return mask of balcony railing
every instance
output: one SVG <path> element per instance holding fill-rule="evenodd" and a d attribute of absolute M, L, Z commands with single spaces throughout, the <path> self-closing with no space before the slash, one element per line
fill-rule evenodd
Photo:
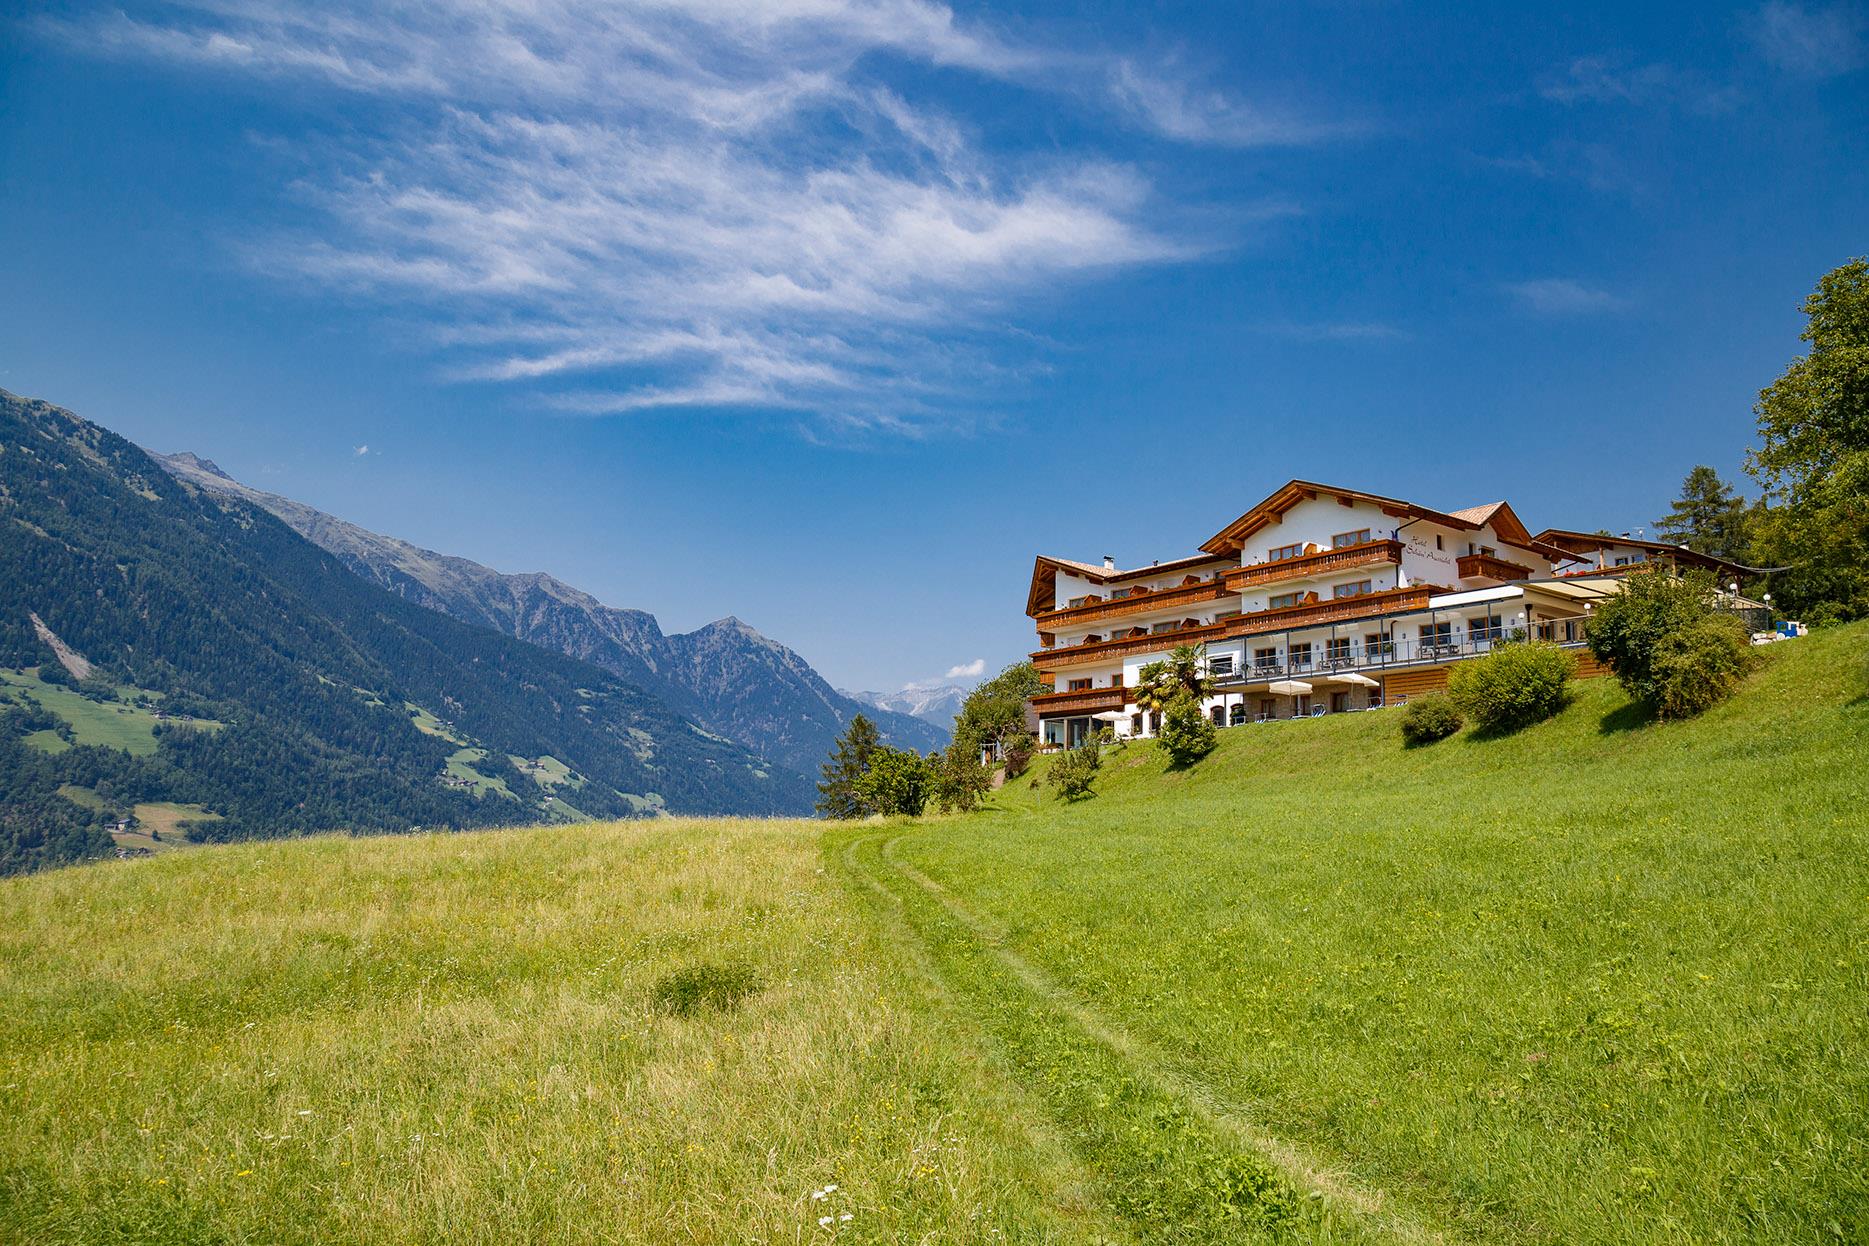
<path fill-rule="evenodd" d="M 1042 649 L 1029 655 L 1041 670 L 1051 670 L 1060 667 L 1142 652 L 1165 651 L 1179 645 L 1202 643 L 1228 634 L 1228 626 L 1237 619 L 1219 623 L 1150 633 L 1144 636 L 1126 637 L 1069 646 Z"/>
<path fill-rule="evenodd" d="M 1250 654 L 1243 668 L 1233 676 L 1215 680 L 1219 684 L 1232 687 L 1288 679 L 1307 679 L 1348 672 L 1365 673 L 1426 664 L 1435 664 L 1481 655 L 1510 640 L 1513 634 L 1498 628 L 1475 628 L 1444 633 L 1430 638 L 1398 638 L 1372 645 L 1357 640 L 1336 651 L 1313 651 L 1309 657 L 1292 657 L 1288 651 L 1267 661 Z M 1561 632 L 1555 642 L 1566 648 L 1578 648 L 1584 644 L 1579 627 L 1575 639 L 1565 639 Z M 1541 638 L 1550 638 L 1549 633 L 1541 633 Z"/>
<path fill-rule="evenodd" d="M 1122 598 L 1097 601 L 1040 613 L 1036 618 L 1039 627 L 1047 629 L 1057 626 L 1091 622 L 1219 599 L 1232 594 L 1227 585 L 1217 579 L 1196 584 L 1149 592 L 1137 592 Z"/>
<path fill-rule="evenodd" d="M 1031 704 L 1043 716 L 1053 716 L 1065 713 L 1084 714 L 1123 709 L 1131 691 L 1121 686 L 1040 694 L 1032 697 Z"/>
<path fill-rule="evenodd" d="M 1485 578 L 1499 580 L 1513 580 L 1530 578 L 1531 568 L 1489 555 L 1481 554 L 1469 554 L 1456 558 L 1457 573 L 1462 579 L 1475 578 Z"/>
<path fill-rule="evenodd" d="M 1427 607 L 1432 590 L 1426 587 L 1410 587 L 1348 597 L 1331 599 L 1309 604 L 1253 612 L 1228 620 L 1227 636 L 1241 636 L 1354 619 L 1381 614 Z"/>
<path fill-rule="evenodd" d="M 1401 563 L 1402 544 L 1399 540 L 1385 539 L 1327 550 L 1295 558 L 1228 569 L 1224 574 L 1228 588 L 1234 592 L 1277 582 L 1333 573 L 1373 565 Z"/>

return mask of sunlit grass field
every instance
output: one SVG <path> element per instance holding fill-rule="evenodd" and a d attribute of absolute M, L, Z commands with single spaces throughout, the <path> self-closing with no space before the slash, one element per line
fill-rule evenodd
<path fill-rule="evenodd" d="M 206 849 L 0 882 L 0 1240 L 22 1242 L 656 1242 L 864 1240 L 1080 1240 L 1081 1178 L 1017 1089 L 966 1043 L 913 956 L 865 921 L 822 861 L 812 824 L 660 823 L 359 840 L 336 838 Z M 738 975 L 745 997 L 659 1002 L 658 982 L 693 970 Z"/>
<path fill-rule="evenodd" d="M 661 821 L 465 834 L 219 846 L 0 881 L 0 1242 L 1849 1242 L 1869 1237 L 1869 628 L 1857 625 L 1779 647 L 1737 700 L 1687 725 L 1644 725 L 1610 680 L 1588 681 L 1564 716 L 1516 736 L 1403 750 L 1393 712 L 1228 729 L 1216 755 L 1177 773 L 1147 744 L 1109 753 L 1095 797 L 1066 806 L 1020 779 L 974 816 L 863 824 Z"/>
<path fill-rule="evenodd" d="M 1500 741 L 1461 736 L 1421 750 L 1403 749 L 1392 712 L 1229 729 L 1217 754 L 1179 774 L 1150 746 L 1109 753 L 1097 797 L 1065 808 L 1022 781 L 1006 789 L 1000 815 L 899 830 L 892 854 L 946 889 L 1009 948 L 1214 1101 L 1235 1105 L 1271 1133 L 1345 1165 L 1351 1180 L 1411 1205 L 1424 1220 L 1460 1237 L 1509 1242 L 1869 1241 L 1869 628 L 1857 625 L 1779 647 L 1738 700 L 1686 725 L 1642 725 L 1612 680 L 1586 681 L 1562 718 Z"/>

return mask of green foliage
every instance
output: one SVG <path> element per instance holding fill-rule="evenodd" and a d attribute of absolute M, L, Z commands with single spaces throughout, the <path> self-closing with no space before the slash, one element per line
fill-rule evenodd
<path fill-rule="evenodd" d="M 1699 713 L 1727 696 L 1757 661 L 1742 622 L 1717 606 L 1717 586 L 1704 572 L 1679 576 L 1661 565 L 1637 569 L 1624 577 L 1623 590 L 1599 604 L 1588 628 L 1590 651 L 1613 672 L 1631 696 L 1662 718 L 1677 718 Z"/>
<path fill-rule="evenodd" d="M 1009 733 L 1000 742 L 1001 760 L 1008 778 L 1015 778 L 1025 773 L 1038 750 L 1038 740 L 1035 734 L 1027 729 Z"/>
<path fill-rule="evenodd" d="M 1186 696 L 1198 701 L 1212 694 L 1213 683 L 1206 675 L 1205 645 L 1176 645 L 1165 658 L 1145 665 L 1138 671 L 1138 682 L 1133 698 L 1138 708 L 1144 712 L 1165 712 L 1178 696 Z"/>
<path fill-rule="evenodd" d="M 1694 620 L 1659 645 L 1653 677 L 1654 705 L 1659 718 L 1678 719 L 1697 715 L 1728 698 L 1760 660 L 1740 619 L 1722 612 Z"/>
<path fill-rule="evenodd" d="M 943 813 L 967 812 L 977 807 L 991 787 L 993 770 L 973 756 L 961 754 L 951 748 L 929 759 L 933 775 L 932 799 Z"/>
<path fill-rule="evenodd" d="M 1671 504 L 1669 515 L 1656 522 L 1657 538 L 1714 557 L 1743 562 L 1750 557 L 1748 527 L 1749 513 L 1744 502 L 1711 466 L 1700 465 L 1693 468 L 1683 482 L 1681 497 Z"/>
<path fill-rule="evenodd" d="M 1779 500 L 1760 523 L 1755 557 L 1769 565 L 1789 565 L 1791 570 L 1773 576 L 1772 585 L 1779 607 L 1816 622 L 1869 617 L 1869 262 L 1859 257 L 1825 275 L 1803 305 L 1808 324 L 1800 337 L 1811 346 L 1807 354 L 1794 360 L 1780 378 L 1762 392 L 1755 408 L 1760 442 L 1748 459 L 1748 469 Z"/>
<path fill-rule="evenodd" d="M 1572 657 L 1554 643 L 1535 642 L 1500 645 L 1482 657 L 1455 665 L 1450 672 L 1449 699 L 1460 712 L 1482 730 L 1495 733 L 1515 730 L 1544 720 L 1558 713 L 1566 703 L 1574 665 Z"/>
<path fill-rule="evenodd" d="M 989 746 L 1003 746 L 1014 737 L 1026 732 L 1027 701 L 1043 690 L 1039 674 L 1031 662 L 1025 661 L 1008 666 L 993 678 L 982 683 L 968 694 L 956 719 L 949 753 L 978 759 Z"/>
<path fill-rule="evenodd" d="M 1162 746 L 1177 767 L 1191 765 L 1212 752 L 1217 742 L 1217 731 L 1194 695 L 1183 689 L 1169 699 L 1165 708 L 1159 737 Z"/>
<path fill-rule="evenodd" d="M 1053 756 L 1044 780 L 1060 800 L 1075 800 L 1089 795 L 1101 765 L 1101 749 L 1098 741 L 1091 738 L 1076 748 L 1067 750 Z"/>
<path fill-rule="evenodd" d="M 1411 699 L 1403 708 L 1401 719 L 1401 731 L 1404 741 L 1411 746 L 1420 746 L 1444 739 L 1458 732 L 1464 725 L 1464 717 L 1452 698 L 1445 693 L 1433 692 Z"/>
<path fill-rule="evenodd" d="M 928 804 L 936 785 L 935 768 L 916 751 L 891 748 L 884 746 L 871 752 L 867 771 L 857 783 L 858 800 L 867 812 L 891 816 L 919 816 Z"/>
<path fill-rule="evenodd" d="M 866 816 L 869 810 L 861 785 L 875 753 L 882 747 L 876 726 L 867 716 L 860 713 L 854 715 L 844 732 L 838 737 L 832 754 L 822 767 L 816 811 L 820 816 L 832 819 L 848 819 Z"/>
<path fill-rule="evenodd" d="M 651 993 L 659 1009 L 674 1016 L 688 1016 L 704 1010 L 725 1011 L 732 1009 L 759 989 L 759 977 L 751 967 L 738 964 L 700 963 L 677 970 L 659 979 Z"/>

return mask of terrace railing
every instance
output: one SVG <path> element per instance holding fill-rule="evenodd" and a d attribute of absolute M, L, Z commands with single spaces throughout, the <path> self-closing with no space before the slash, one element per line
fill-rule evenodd
<path fill-rule="evenodd" d="M 1317 553 L 1284 560 L 1249 565 L 1227 570 L 1224 575 L 1229 590 L 1236 593 L 1251 587 L 1293 579 L 1339 572 L 1365 566 L 1401 563 L 1402 544 L 1399 540 L 1383 539 L 1321 551 Z"/>

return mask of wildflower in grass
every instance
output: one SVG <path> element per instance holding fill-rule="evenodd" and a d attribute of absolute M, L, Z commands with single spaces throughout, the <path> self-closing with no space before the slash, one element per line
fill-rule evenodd
<path fill-rule="evenodd" d="M 832 1226 L 834 1222 L 834 1217 L 827 1215 L 819 1218 L 817 1223 L 822 1228 L 828 1228 Z"/>

